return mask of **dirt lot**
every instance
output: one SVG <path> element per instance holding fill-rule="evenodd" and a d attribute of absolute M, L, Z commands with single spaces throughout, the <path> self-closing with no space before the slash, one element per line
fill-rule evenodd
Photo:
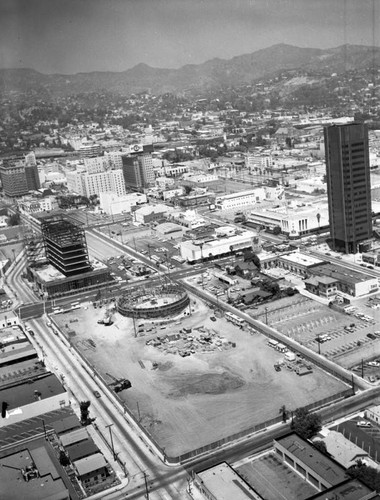
<path fill-rule="evenodd" d="M 286 369 L 276 373 L 273 364 L 284 356 L 266 345 L 268 340 L 260 334 L 251 334 L 236 327 L 222 319 L 211 321 L 212 311 L 202 302 L 195 303 L 192 297 L 193 314 L 176 318 L 166 325 L 148 321 L 144 322 L 144 332 L 137 324 L 136 333 L 131 319 L 114 314 L 112 326 L 97 325 L 97 320 L 104 316 L 104 309 L 82 309 L 54 317 L 71 341 L 110 383 L 108 373 L 117 378 L 125 377 L 131 381 L 133 387 L 119 393 L 132 413 L 138 418 L 170 456 L 175 456 L 230 435 L 277 416 L 281 405 L 286 404 L 287 408 L 293 409 L 334 394 L 346 388 L 344 384 L 314 367 L 312 374 L 301 377 Z M 193 336 L 198 326 L 206 328 L 214 335 L 223 339 L 225 343 L 236 343 L 236 347 L 219 345 L 210 351 L 198 350 L 186 358 L 176 354 L 176 340 L 167 343 L 172 353 L 145 343 L 150 340 L 175 334 L 185 327 L 191 327 Z"/>

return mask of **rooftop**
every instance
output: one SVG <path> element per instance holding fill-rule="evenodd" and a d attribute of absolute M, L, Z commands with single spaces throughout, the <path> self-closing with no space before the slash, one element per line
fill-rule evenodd
<path fill-rule="evenodd" d="M 324 261 L 314 257 L 298 252 L 294 252 L 289 254 L 281 256 L 281 260 L 286 260 L 286 261 L 294 263 L 303 265 L 307 267 L 309 267 L 314 266 L 318 264 L 322 264 Z"/>
<path fill-rule="evenodd" d="M 202 481 L 202 482 L 212 495 L 219 500 L 253 500 L 258 497 L 253 495 L 255 491 L 226 463 L 224 462 L 197 474 Z"/>
<path fill-rule="evenodd" d="M 80 428 L 64 434 L 60 436 L 60 440 L 63 446 L 65 447 L 88 439 L 89 436 L 87 431 L 86 428 Z"/>
<path fill-rule="evenodd" d="M 64 500 L 69 499 L 69 494 L 58 472 L 50 458 L 44 445 L 39 446 L 34 449 L 24 449 L 0 459 L 0 472 L 1 498 L 8 500 L 18 500 L 22 499 L 35 500 Z M 38 470 L 40 477 L 32 478 L 28 481 L 23 480 L 21 469 L 31 466 L 33 462 Z"/>
<path fill-rule="evenodd" d="M 323 439 L 327 448 L 328 453 L 337 461 L 346 468 L 349 468 L 350 466 L 355 464 L 358 459 L 362 460 L 368 458 L 368 453 L 354 443 L 345 438 L 342 433 L 332 430 L 331 429 Z M 368 465 L 376 467 L 375 462 Z"/>
<path fill-rule="evenodd" d="M 85 440 L 68 446 L 66 450 L 69 455 L 71 461 L 73 462 L 77 460 L 82 458 L 91 456 L 99 452 L 98 448 L 92 440 L 93 439 L 87 439 Z"/>
<path fill-rule="evenodd" d="M 355 285 L 361 282 L 365 282 L 369 280 L 378 280 L 371 275 L 363 272 L 350 269 L 338 264 L 324 263 L 319 266 L 314 268 L 312 272 L 317 272 L 318 274 L 328 276 L 335 279 L 348 284 Z"/>
<path fill-rule="evenodd" d="M 319 494 L 312 496 L 309 500 L 360 500 L 374 499 L 379 497 L 370 495 L 373 490 L 372 490 L 359 481 L 354 479 L 324 491 Z"/>
<path fill-rule="evenodd" d="M 51 424 L 57 434 L 63 434 L 66 432 L 68 432 L 81 427 L 77 416 L 75 414 L 60 419 L 55 421 Z"/>
<path fill-rule="evenodd" d="M 308 467 L 329 484 L 333 486 L 339 484 L 347 479 L 344 468 L 326 456 L 296 434 L 292 433 L 276 440 L 275 441 Z"/>
<path fill-rule="evenodd" d="M 104 457 L 101 453 L 98 453 L 76 461 L 74 464 L 78 472 L 79 476 L 82 476 L 89 473 L 94 472 L 102 468 L 107 466 L 107 463 Z"/>
<path fill-rule="evenodd" d="M 35 402 L 39 399 L 45 399 L 60 394 L 65 394 L 65 390 L 58 379 L 54 374 L 48 373 L 45 377 L 34 380 L 30 380 L 26 383 L 3 389 L 1 393 L 2 400 L 8 402 L 8 412 L 10 413 L 15 409 Z"/>

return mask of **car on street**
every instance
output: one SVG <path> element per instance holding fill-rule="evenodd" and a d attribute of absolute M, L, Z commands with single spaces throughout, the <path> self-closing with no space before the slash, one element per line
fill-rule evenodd
<path fill-rule="evenodd" d="M 96 398 L 100 398 L 101 396 L 101 394 L 96 390 L 94 391 L 93 392 L 93 393 Z"/>
<path fill-rule="evenodd" d="M 211 315 L 210 320 L 215 322 L 216 321 L 216 317 L 212 316 Z"/>
<path fill-rule="evenodd" d="M 368 332 L 367 337 L 373 340 L 375 340 L 377 338 L 376 335 L 372 334 L 373 333 L 369 333 Z"/>

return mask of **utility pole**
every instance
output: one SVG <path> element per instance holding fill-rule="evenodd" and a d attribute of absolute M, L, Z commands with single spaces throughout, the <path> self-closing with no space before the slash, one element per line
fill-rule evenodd
<path fill-rule="evenodd" d="M 135 338 L 137 338 L 137 333 L 136 324 L 135 313 L 133 310 L 133 314 L 132 319 L 133 317 L 134 334 Z"/>
<path fill-rule="evenodd" d="M 42 421 L 44 433 L 45 440 L 47 440 L 47 436 L 45 423 L 44 419 L 41 419 Z"/>
<path fill-rule="evenodd" d="M 319 356 L 321 354 L 320 343 L 320 334 L 317 335 L 318 347 L 318 352 Z"/>
<path fill-rule="evenodd" d="M 105 427 L 109 429 L 110 437 L 111 447 L 113 455 L 113 458 L 116 462 L 116 456 L 114 448 L 112 432 L 111 428 L 114 424 L 113 423 L 105 426 Z"/>
<path fill-rule="evenodd" d="M 147 479 L 147 475 L 145 471 L 143 471 L 145 486 L 146 492 L 146 496 L 147 500 L 149 500 L 149 495 L 148 486 Z"/>
<path fill-rule="evenodd" d="M 265 320 L 267 326 L 268 324 L 268 307 L 265 307 Z"/>

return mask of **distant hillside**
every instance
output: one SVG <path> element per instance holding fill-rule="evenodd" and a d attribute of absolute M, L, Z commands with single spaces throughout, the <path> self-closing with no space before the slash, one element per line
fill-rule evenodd
<path fill-rule="evenodd" d="M 361 46 L 347 45 L 329 49 L 302 48 L 283 44 L 279 44 L 268 48 L 229 59 L 213 59 L 198 65 L 187 65 L 177 69 L 152 68 L 144 63 L 122 72 L 102 72 L 80 73 L 73 75 L 45 75 L 30 69 L 12 69 L 0 70 L 0 91 L 33 91 L 45 93 L 51 97 L 62 95 L 72 95 L 84 92 L 94 92 L 111 91 L 124 95 L 144 91 L 150 91 L 155 94 L 170 92 L 177 93 L 186 90 L 202 91 L 206 89 L 247 84 L 262 78 L 267 78 L 283 70 L 300 69 L 317 74 L 341 73 L 348 70 L 374 67 L 380 67 L 380 48 Z"/>

